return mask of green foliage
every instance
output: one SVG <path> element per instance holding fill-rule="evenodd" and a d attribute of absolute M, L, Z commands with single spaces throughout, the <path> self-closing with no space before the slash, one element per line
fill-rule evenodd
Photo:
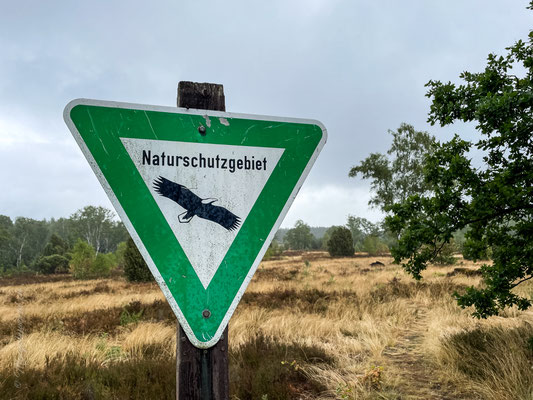
<path fill-rule="evenodd" d="M 364 240 L 362 247 L 362 251 L 366 252 L 372 256 L 376 256 L 381 255 L 388 252 L 389 250 L 388 246 L 376 235 L 367 235 Z"/>
<path fill-rule="evenodd" d="M 311 249 L 314 250 L 320 250 L 322 247 L 323 249 L 323 238 L 318 238 L 312 233 L 310 234 L 314 235 L 312 237 Z"/>
<path fill-rule="evenodd" d="M 129 324 L 137 324 L 141 319 L 143 315 L 144 311 L 140 302 L 136 301 L 131 303 L 124 307 L 124 308 L 120 315 L 120 325 L 125 326 Z"/>
<path fill-rule="evenodd" d="M 116 221 L 114 212 L 101 206 L 86 206 L 73 214 L 68 222 L 70 234 L 77 238 L 81 238 L 88 242 L 94 248 L 97 253 L 105 253 L 115 251 L 119 242 L 126 240 L 127 234 L 121 222 Z"/>
<path fill-rule="evenodd" d="M 379 236 L 381 232 L 378 225 L 371 222 L 364 218 L 349 215 L 346 226 L 350 230 L 355 250 L 356 251 L 363 251 L 364 243 L 365 238 L 370 235 Z"/>
<path fill-rule="evenodd" d="M 466 238 L 465 239 L 466 228 L 456 231 L 453 235 L 453 239 L 455 246 L 457 252 L 464 255 Z"/>
<path fill-rule="evenodd" d="M 287 245 L 290 249 L 297 250 L 305 250 L 313 248 L 314 237 L 309 226 L 301 220 L 298 220 L 295 224 L 294 228 L 290 229 L 285 235 L 284 240 Z"/>
<path fill-rule="evenodd" d="M 327 252 L 327 244 L 330 238 L 331 234 L 331 233 L 336 226 L 331 226 L 331 227 L 327 229 L 321 239 L 321 250 L 326 250 Z"/>
<path fill-rule="evenodd" d="M 135 244 L 131 238 L 129 238 L 126 245 L 126 249 L 124 253 L 124 272 L 128 281 L 133 282 L 145 282 L 154 280 L 154 279 L 146 263 L 142 257 Z"/>
<path fill-rule="evenodd" d="M 328 227 L 319 226 L 317 227 L 311 226 L 310 228 L 311 232 L 315 237 L 320 238 L 323 236 Z M 275 239 L 280 243 L 284 241 L 284 238 L 287 232 L 287 231 L 292 228 L 279 228 L 277 232 L 276 231 Z"/>
<path fill-rule="evenodd" d="M 309 260 L 305 260 L 304 263 L 304 267 L 302 273 L 302 274 L 304 277 L 308 277 L 310 274 L 311 264 Z"/>
<path fill-rule="evenodd" d="M 18 217 L 9 232 L 9 237 L 7 245 L 11 255 L 11 260 L 18 269 L 23 265 L 32 265 L 35 260 L 41 253 L 47 241 L 48 235 L 48 229 L 45 221 L 39 221 L 28 218 Z"/>
<path fill-rule="evenodd" d="M 69 248 L 68 244 L 60 237 L 57 234 L 53 233 L 43 251 L 42 256 L 60 255 L 63 256 L 68 252 Z"/>
<path fill-rule="evenodd" d="M 280 244 L 274 239 L 269 246 L 263 258 L 263 260 L 269 260 L 273 258 L 278 257 L 280 256 L 283 250 Z"/>
<path fill-rule="evenodd" d="M 91 266 L 95 258 L 95 252 L 92 246 L 86 242 L 80 239 L 79 238 L 74 247 L 72 252 L 72 256 L 70 264 L 70 271 L 75 279 L 86 279 L 90 277 L 91 273 Z"/>
<path fill-rule="evenodd" d="M 23 279 L 23 280 L 30 277 L 35 275 L 35 271 L 24 264 L 18 267 L 0 267 L 0 277 L 17 277 Z"/>
<path fill-rule="evenodd" d="M 462 254 L 465 259 L 474 261 L 481 260 L 490 260 L 492 255 L 492 248 L 482 241 L 478 241 L 470 239 L 466 239 L 463 244 Z"/>
<path fill-rule="evenodd" d="M 69 259 L 63 255 L 57 254 L 51 254 L 53 255 L 44 256 L 39 258 L 34 267 L 36 271 L 43 274 L 66 273 L 69 271 Z"/>
<path fill-rule="evenodd" d="M 364 218 L 358 217 L 352 215 L 348 215 L 347 226 L 351 233 L 354 246 L 356 250 L 361 251 L 363 243 L 365 237 L 371 234 L 377 234 L 377 227 L 371 222 Z"/>
<path fill-rule="evenodd" d="M 125 254 L 127 246 L 127 241 L 122 241 L 124 242 L 120 242 L 117 246 L 117 250 L 115 252 L 117 267 L 122 269 L 124 268 L 125 258 Z"/>
<path fill-rule="evenodd" d="M 361 173 L 363 179 L 371 179 L 371 187 L 375 194 L 368 203 L 387 212 L 394 203 L 405 201 L 410 195 L 426 193 L 429 188 L 423 178 L 423 171 L 422 162 L 427 155 L 431 154 L 435 140 L 429 133 L 415 130 L 412 125 L 402 123 L 396 132 L 389 130 L 393 138 L 392 144 L 386 155 L 379 153 L 373 153 L 358 165 L 351 168 L 349 176 L 354 177 Z"/>
<path fill-rule="evenodd" d="M 327 243 L 327 247 L 329 254 L 333 257 L 343 257 L 348 256 L 350 257 L 354 255 L 354 248 L 352 239 L 352 235 L 349 229 L 345 227 L 335 227 L 332 231 L 329 239 Z"/>
<path fill-rule="evenodd" d="M 33 269 L 42 274 L 65 273 L 69 272 L 69 264 L 70 254 L 67 253 L 68 249 L 68 244 L 56 234 L 52 234 L 42 253 L 41 257 L 34 263 Z"/>
<path fill-rule="evenodd" d="M 515 305 L 522 311 L 530 307 L 532 301 L 513 292 L 514 287 L 533 277 L 533 145 L 531 140 L 533 128 L 533 34 L 530 33 L 528 42 L 519 41 L 509 49 L 506 56 L 489 55 L 485 71 L 478 73 L 463 72 L 460 76 L 464 83 L 459 85 L 449 82 L 429 81 L 427 95 L 432 101 L 428 122 L 445 126 L 458 121 L 475 123 L 480 136 L 478 142 L 472 143 L 455 136 L 451 141 L 439 144 L 426 160 L 424 167 L 424 181 L 430 195 L 418 194 L 392 207 L 392 214 L 387 219 L 387 224 L 401 238 L 393 253 L 396 262 L 404 261 L 403 267 L 417 279 L 421 279 L 421 272 L 442 250 L 457 230 L 466 229 L 465 237 L 470 257 L 475 258 L 485 257 L 491 250 L 493 263 L 482 267 L 484 285 L 479 288 L 470 287 L 463 295 L 455 294 L 461 307 L 474 306 L 477 318 L 495 315 L 502 309 Z M 472 166 L 469 152 L 474 149 L 483 155 L 483 167 Z"/>
<path fill-rule="evenodd" d="M 355 251 L 360 252 L 366 252 L 373 256 L 388 253 L 390 247 L 396 244 L 396 239 L 392 233 L 381 223 L 373 223 L 364 218 L 356 217 L 349 214 L 346 226 L 347 226 L 351 233 L 354 245 Z"/>
<path fill-rule="evenodd" d="M 434 262 L 439 265 L 452 265 L 456 263 L 455 253 L 458 251 L 453 238 L 451 238 L 449 243 L 445 243 L 442 247 L 440 251 L 435 258 Z"/>
<path fill-rule="evenodd" d="M 95 258 L 91 265 L 90 269 L 91 273 L 91 276 L 96 277 L 105 277 L 109 276 L 112 269 L 116 264 L 116 259 L 113 253 L 109 253 L 105 254 L 101 253 L 98 253 Z"/>
<path fill-rule="evenodd" d="M 64 218 L 38 221 L 30 218 L 19 217 L 12 221 L 8 216 L 0 215 L 0 270 L 11 270 L 15 272 L 24 265 L 35 265 L 40 262 L 39 258 L 43 256 L 50 256 L 54 254 L 65 255 L 78 239 L 83 239 L 90 242 L 100 252 L 107 253 L 115 250 L 118 244 L 127 238 L 127 233 L 122 223 L 116 220 L 113 212 L 102 207 L 95 207 L 89 206 L 75 212 L 70 218 Z"/>
<path fill-rule="evenodd" d="M 8 216 L 0 215 L 0 271 L 8 268 L 15 265 L 15 255 L 11 248 L 12 236 L 13 224 L 12 220 Z"/>
<path fill-rule="evenodd" d="M 142 316 L 143 311 L 141 309 L 139 312 L 135 313 L 131 313 L 126 310 L 125 310 L 121 313 L 120 318 L 120 324 L 121 326 L 125 326 L 129 324 L 135 324 L 139 322 Z"/>
<path fill-rule="evenodd" d="M 116 262 L 115 258 L 113 254 L 96 254 L 94 249 L 90 244 L 80 239 L 76 243 L 73 249 L 70 264 L 70 271 L 75 279 L 90 279 L 110 276 L 109 275 L 111 270 Z"/>

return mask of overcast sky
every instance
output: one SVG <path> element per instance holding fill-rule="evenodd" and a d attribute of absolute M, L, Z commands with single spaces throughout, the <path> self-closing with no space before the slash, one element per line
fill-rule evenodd
<path fill-rule="evenodd" d="M 490 52 L 504 54 L 506 47 L 526 37 L 532 25 L 533 12 L 526 10 L 527 1 L 477 0 L 373 0 L 167 1 L 0 1 L 0 214 L 35 218 L 66 217 L 87 204 L 113 208 L 62 119 L 63 108 L 71 100 L 79 97 L 169 106 L 175 106 L 177 82 L 183 80 L 224 84 L 227 110 L 232 112 L 319 119 L 327 127 L 329 139 L 282 226 L 289 227 L 299 218 L 312 225 L 344 224 L 348 213 L 377 221 L 381 213 L 366 206 L 370 196 L 368 182 L 346 177 L 349 169 L 372 152 L 384 152 L 391 145 L 387 129 L 396 129 L 402 121 L 428 131 L 441 140 L 449 139 L 454 131 L 472 139 L 476 133 L 471 127 L 457 126 L 450 130 L 426 124 L 429 103 L 424 85 L 428 80 L 457 80 L 461 71 L 481 71 Z"/>

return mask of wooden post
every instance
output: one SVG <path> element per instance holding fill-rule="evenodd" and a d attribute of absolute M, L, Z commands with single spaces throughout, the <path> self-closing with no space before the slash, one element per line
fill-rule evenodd
<path fill-rule="evenodd" d="M 178 322 L 177 330 L 176 375 L 176 394 L 177 400 L 229 400 L 229 394 L 228 331 L 227 326 L 218 344 L 208 349 L 199 349 L 191 344 Z M 225 111 L 225 99 L 222 85 L 216 84 L 182 81 L 178 83 L 177 107 L 222 111 Z"/>

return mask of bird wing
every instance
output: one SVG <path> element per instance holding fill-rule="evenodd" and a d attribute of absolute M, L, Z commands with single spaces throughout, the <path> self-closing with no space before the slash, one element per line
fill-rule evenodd
<path fill-rule="evenodd" d="M 161 176 L 155 179 L 153 185 L 154 189 L 157 193 L 174 201 L 187 210 L 193 210 L 201 203 L 202 199 L 184 186 L 171 181 Z"/>
<path fill-rule="evenodd" d="M 219 224 L 228 230 L 236 230 L 239 226 L 241 222 L 240 218 L 225 208 L 220 206 L 216 206 L 211 203 L 207 204 L 202 204 L 197 210 L 196 214 L 198 217 L 206 219 Z"/>

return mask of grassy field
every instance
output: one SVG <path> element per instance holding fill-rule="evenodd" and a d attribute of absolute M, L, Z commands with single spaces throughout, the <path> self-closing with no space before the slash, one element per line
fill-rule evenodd
<path fill-rule="evenodd" d="M 453 292 L 480 282 L 474 271 L 480 266 L 460 259 L 453 267 L 430 267 L 421 283 L 416 283 L 387 257 L 332 259 L 322 253 L 308 253 L 261 264 L 230 323 L 230 350 L 231 392 L 234 399 L 533 399 L 533 354 L 529 340 L 533 333 L 533 313 L 510 310 L 498 317 L 487 320 L 472 319 L 469 310 L 458 309 L 451 297 Z M 66 276 L 0 280 L 0 399 L 175 399 L 175 318 L 156 284 L 131 284 L 119 278 L 101 280 L 75 281 Z M 520 286 L 521 292 L 530 293 L 533 285 Z M 370 266 L 373 261 L 379 261 L 384 265 Z"/>

